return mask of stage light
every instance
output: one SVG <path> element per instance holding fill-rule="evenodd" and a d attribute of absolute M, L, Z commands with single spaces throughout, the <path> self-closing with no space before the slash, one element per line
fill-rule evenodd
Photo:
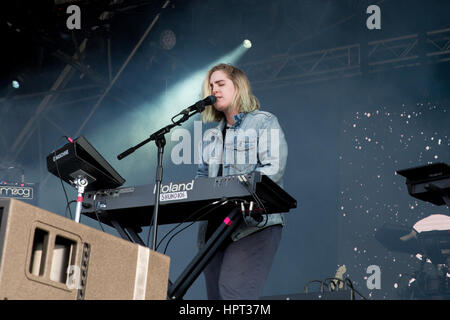
<path fill-rule="evenodd" d="M 242 43 L 244 47 L 248 49 L 252 47 L 252 44 L 250 40 L 247 39 L 242 42 L 244 43 Z"/>
<path fill-rule="evenodd" d="M 12 78 L 11 83 L 11 87 L 15 89 L 18 89 L 23 86 L 26 80 L 26 75 L 23 73 L 16 73 Z"/>
<path fill-rule="evenodd" d="M 176 42 L 176 37 L 175 33 L 171 30 L 165 30 L 161 33 L 160 38 L 160 45 L 163 49 L 168 50 L 170 50 L 175 46 Z"/>
<path fill-rule="evenodd" d="M 17 80 L 12 80 L 11 85 L 14 89 L 19 89 L 20 87 L 20 82 Z"/>

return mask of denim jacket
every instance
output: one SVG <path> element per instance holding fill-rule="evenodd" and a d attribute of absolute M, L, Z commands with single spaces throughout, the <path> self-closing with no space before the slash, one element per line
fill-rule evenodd
<path fill-rule="evenodd" d="M 202 142 L 198 147 L 199 156 L 202 160 L 198 167 L 196 178 L 207 177 L 217 177 L 220 165 L 223 160 L 222 175 L 224 176 L 250 173 L 254 171 L 259 171 L 269 177 L 283 188 L 283 176 L 287 161 L 288 149 L 286 140 L 277 118 L 272 113 L 256 110 L 248 113 L 240 113 L 234 116 L 235 123 L 227 131 L 225 137 L 225 148 L 223 142 L 222 132 L 226 123 L 225 119 L 221 120 L 217 127 L 206 131 Z M 236 241 L 266 227 L 279 224 L 284 225 L 284 219 L 282 214 L 264 215 L 264 220 L 258 224 L 255 220 L 253 224 L 243 222 L 232 234 L 232 240 Z M 199 227 L 198 244 L 200 248 L 204 246 L 207 222 L 202 222 Z"/>

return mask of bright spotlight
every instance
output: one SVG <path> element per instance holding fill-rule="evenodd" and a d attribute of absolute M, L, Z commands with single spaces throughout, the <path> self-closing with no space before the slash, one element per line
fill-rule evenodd
<path fill-rule="evenodd" d="M 247 39 L 243 41 L 243 46 L 248 49 L 251 48 L 252 44 L 250 40 Z"/>
<path fill-rule="evenodd" d="M 18 89 L 24 85 L 26 78 L 27 78 L 25 74 L 21 73 L 17 73 L 19 74 L 15 74 L 11 79 L 11 85 L 14 89 Z"/>
<path fill-rule="evenodd" d="M 11 84 L 14 89 L 18 89 L 20 86 L 20 85 L 19 81 L 15 80 L 14 79 L 11 83 Z"/>

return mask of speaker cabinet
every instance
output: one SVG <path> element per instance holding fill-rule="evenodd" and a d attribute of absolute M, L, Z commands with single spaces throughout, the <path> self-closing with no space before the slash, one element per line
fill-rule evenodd
<path fill-rule="evenodd" d="M 95 229 L 15 199 L 0 199 L 0 299 L 45 299 L 60 300 L 65 299 L 122 300 L 135 299 L 162 300 L 167 298 L 170 257 Z"/>

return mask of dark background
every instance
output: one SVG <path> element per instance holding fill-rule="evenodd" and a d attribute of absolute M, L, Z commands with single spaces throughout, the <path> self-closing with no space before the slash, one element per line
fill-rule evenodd
<path fill-rule="evenodd" d="M 192 104 L 196 100 L 171 92 L 172 87 L 238 47 L 244 39 L 251 39 L 253 46 L 235 63 L 247 73 L 263 109 L 277 115 L 287 137 L 289 154 L 284 187 L 298 202 L 298 208 L 287 214 L 287 224 L 264 292 L 266 296 L 302 292 L 307 281 L 334 276 L 339 265 L 346 264 L 348 275 L 362 294 L 370 299 L 403 299 L 402 290 L 407 290 L 411 273 L 418 268 L 420 260 L 406 253 L 389 251 L 374 238 L 375 233 L 386 221 L 408 227 L 432 213 L 448 214 L 448 208 L 435 206 L 408 196 L 404 179 L 394 171 L 437 162 L 449 162 L 450 151 L 449 78 L 450 3 L 446 1 L 344 1 L 307 0 L 289 1 L 261 1 L 251 0 L 229 1 L 171 1 L 102 101 L 98 103 L 110 80 L 108 65 L 108 38 L 111 46 L 111 74 L 114 78 L 162 6 L 163 1 L 71 1 L 81 6 L 82 30 L 67 31 L 65 9 L 68 5 L 40 0 L 2 3 L 0 27 L 2 34 L 0 98 L 0 164 L 4 180 L 15 180 L 23 168 L 26 182 L 39 182 L 39 206 L 64 216 L 66 200 L 59 180 L 46 171 L 45 156 L 65 143 L 61 136 L 84 135 L 126 180 L 128 186 L 153 183 L 156 148 L 151 143 L 121 162 L 116 159 L 117 154 L 145 139 L 150 134 L 169 122 L 174 112 Z M 184 231 L 171 242 L 167 252 L 171 259 L 171 279 L 175 280 L 196 253 L 196 226 Z M 166 148 L 164 181 L 189 180 L 195 173 L 196 165 L 174 165 Z M 68 62 L 73 70 L 59 89 L 64 89 L 45 104 L 43 100 Z M 381 8 L 381 30 L 368 30 L 366 7 L 375 3 Z M 366 268 L 377 264 L 381 270 L 381 289 L 368 290 Z M 202 275 L 186 294 L 186 299 L 206 299 Z M 176 36 L 176 45 L 170 50 L 164 49 L 159 38 L 164 30 L 172 30 Z M 85 51 L 79 60 L 63 60 L 63 55 L 72 56 L 83 39 L 88 39 Z M 10 80 L 20 73 L 25 82 L 19 90 L 10 89 Z M 75 199 L 74 189 L 66 184 L 69 200 Z M 83 217 L 81 222 L 99 228 L 95 221 Z M 110 20 L 97 19 L 103 12 L 110 12 Z M 189 89 L 200 94 L 201 83 L 197 83 Z M 159 228 L 161 236 L 168 230 L 169 226 Z"/>

